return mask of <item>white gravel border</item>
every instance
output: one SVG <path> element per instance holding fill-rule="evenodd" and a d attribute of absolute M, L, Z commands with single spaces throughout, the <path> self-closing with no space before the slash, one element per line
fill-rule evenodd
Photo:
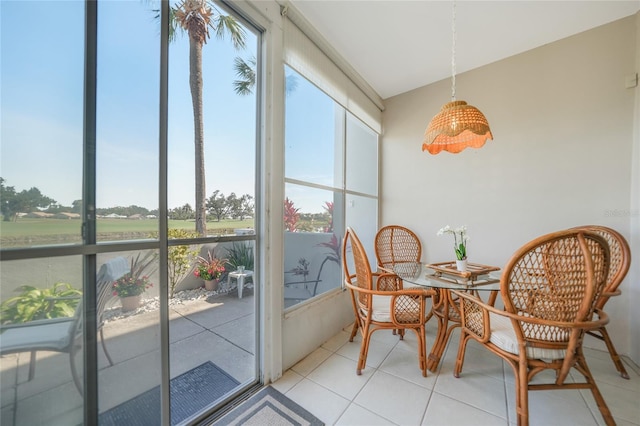
<path fill-rule="evenodd" d="M 213 296 L 222 295 L 229 293 L 238 287 L 235 286 L 231 288 L 223 288 L 213 291 L 208 291 L 203 287 L 181 291 L 174 293 L 174 298 L 169 299 L 169 306 L 182 305 L 194 301 L 206 299 Z M 154 298 L 143 299 L 139 308 L 135 310 L 127 312 L 122 312 L 121 307 L 117 306 L 110 308 L 104 310 L 103 315 L 104 322 L 106 323 L 129 317 L 148 312 L 159 310 L 160 306 L 159 296 Z"/>

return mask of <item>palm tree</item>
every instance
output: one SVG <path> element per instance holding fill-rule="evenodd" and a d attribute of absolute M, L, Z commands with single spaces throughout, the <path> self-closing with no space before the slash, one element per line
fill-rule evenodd
<path fill-rule="evenodd" d="M 204 155 L 203 85 L 202 70 L 202 47 L 209 37 L 209 27 L 214 30 L 217 38 L 223 39 L 228 33 L 235 49 L 245 49 L 245 31 L 234 17 L 222 14 L 215 6 L 211 5 L 205 0 L 184 0 L 170 11 L 170 36 L 174 36 L 177 25 L 188 33 L 190 46 L 189 55 L 190 77 L 189 81 L 192 100 L 194 120 L 195 168 L 195 214 L 196 232 L 201 236 L 206 236 L 206 197 Z"/>
<path fill-rule="evenodd" d="M 234 87 L 234 91 L 239 95 L 249 95 L 253 93 L 256 81 L 256 70 L 257 62 L 255 57 L 245 60 L 240 57 L 236 57 L 234 63 L 234 67 L 238 80 L 233 81 Z M 297 88 L 298 82 L 295 75 L 292 74 L 286 77 L 285 86 L 285 92 L 287 96 Z"/>
<path fill-rule="evenodd" d="M 257 62 L 255 56 L 246 61 L 239 57 L 236 57 L 234 61 L 234 68 L 238 79 L 233 82 L 235 93 L 241 95 L 249 95 L 253 93 L 253 88 L 255 87 Z"/>

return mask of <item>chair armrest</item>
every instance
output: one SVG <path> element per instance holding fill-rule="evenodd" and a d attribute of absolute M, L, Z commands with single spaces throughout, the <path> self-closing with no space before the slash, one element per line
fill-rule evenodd
<path fill-rule="evenodd" d="M 621 293 L 622 293 L 620 289 L 618 289 L 614 291 L 603 291 L 600 297 L 612 297 L 621 295 Z"/>
<path fill-rule="evenodd" d="M 401 328 L 411 324 L 419 324 L 419 319 L 426 320 L 426 298 L 435 295 L 435 290 L 424 288 L 415 288 L 391 291 L 392 290 L 381 290 L 361 288 L 345 279 L 345 286 L 352 291 L 352 298 L 355 306 L 357 297 L 356 294 L 367 295 L 367 313 L 371 316 L 374 296 L 388 298 L 389 302 L 388 309 L 392 322 Z M 396 312 L 399 306 L 401 312 Z"/>
<path fill-rule="evenodd" d="M 465 320 L 465 315 L 468 315 L 468 306 L 477 306 L 482 309 L 483 327 L 483 333 L 481 338 L 488 340 L 490 335 L 489 313 L 491 313 L 512 319 L 521 322 L 538 325 L 572 329 L 579 329 L 588 330 L 601 328 L 609 322 L 609 317 L 602 309 L 595 309 L 594 314 L 598 315 L 596 320 L 568 322 L 560 321 L 554 321 L 533 317 L 524 316 L 498 309 L 483 302 L 476 296 L 456 290 L 451 291 L 460 297 L 461 305 L 462 326 L 466 327 Z M 471 318 L 466 318 L 468 324 Z M 475 334 L 474 330 L 470 330 Z"/>
<path fill-rule="evenodd" d="M 481 343 L 486 343 L 489 339 L 491 333 L 489 311 L 499 311 L 491 305 L 483 302 L 478 296 L 465 292 L 451 290 L 459 298 L 461 323 L 462 327 L 466 329 L 468 333 L 475 337 Z"/>
<path fill-rule="evenodd" d="M 403 289 L 403 283 L 402 279 L 393 273 L 387 272 L 375 272 L 371 274 L 376 280 L 376 289 L 379 291 L 397 291 Z"/>
<path fill-rule="evenodd" d="M 46 297 L 45 300 L 48 301 L 68 300 L 82 299 L 82 295 L 76 295 L 74 296 L 68 296 L 50 297 Z"/>
<path fill-rule="evenodd" d="M 426 298 L 435 294 L 435 291 L 431 289 L 419 289 L 413 288 L 404 290 L 383 292 L 383 295 L 391 295 L 390 308 L 391 320 L 397 327 L 405 327 L 409 325 L 421 325 L 426 321 L 427 313 Z"/>
<path fill-rule="evenodd" d="M 76 317 L 59 317 L 61 318 L 45 319 L 31 321 L 24 323 L 10 324 L 6 324 L 0 325 L 0 335 L 4 329 L 17 329 L 24 328 L 46 324 L 60 323 L 65 322 L 71 322 L 76 320 Z"/>

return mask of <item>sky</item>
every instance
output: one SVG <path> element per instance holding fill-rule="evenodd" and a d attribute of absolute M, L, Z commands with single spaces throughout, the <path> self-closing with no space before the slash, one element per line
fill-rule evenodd
<path fill-rule="evenodd" d="M 78 0 L 62 1 L 55 0 L 27 1 L 0 0 L 0 176 L 18 192 L 34 187 L 63 206 L 69 206 L 82 197 L 84 41 L 84 3 Z M 97 127 L 97 208 L 136 205 L 153 210 L 158 207 L 158 162 L 160 25 L 155 12 L 159 3 L 148 0 L 99 0 L 98 7 Z M 258 37 L 246 27 L 246 48 L 240 52 L 234 50 L 230 41 L 216 39 L 214 33 L 203 48 L 205 161 L 207 197 L 219 189 L 225 196 L 231 193 L 255 195 L 256 99 L 254 95 L 240 96 L 234 92 L 232 83 L 236 78 L 232 61 L 239 56 L 247 60 L 257 55 Z M 295 87 L 286 97 L 286 176 L 328 186 L 340 181 L 340 175 L 334 175 L 335 102 L 298 74 Z M 188 36 L 179 32 L 169 50 L 168 205 L 172 208 L 194 203 L 194 180 L 193 112 L 189 84 Z M 330 191 L 311 190 L 288 184 L 285 192 L 303 212 L 322 212 L 323 202 L 333 200 Z M 287 76 L 296 73 L 286 66 Z"/>
<path fill-rule="evenodd" d="M 0 2 L 1 38 L 1 83 L 0 176 L 18 191 L 34 187 L 66 207 L 82 197 L 82 169 L 84 4 L 80 1 L 4 1 Z M 159 21 L 154 18 L 153 1 L 100 1 L 98 9 L 97 163 L 97 207 L 138 205 L 152 209 L 157 208 L 159 83 Z M 205 163 L 207 179 L 207 196 L 218 188 L 227 196 L 230 192 L 255 195 L 255 96 L 240 96 L 233 92 L 232 82 L 235 78 L 232 62 L 237 55 L 247 59 L 255 55 L 257 43 L 255 35 L 247 30 L 247 51 L 236 53 L 229 41 L 209 40 L 203 51 L 205 135 Z M 169 207 L 193 204 L 194 171 L 193 118 L 188 79 L 188 37 L 179 36 L 170 46 L 169 134 Z"/>

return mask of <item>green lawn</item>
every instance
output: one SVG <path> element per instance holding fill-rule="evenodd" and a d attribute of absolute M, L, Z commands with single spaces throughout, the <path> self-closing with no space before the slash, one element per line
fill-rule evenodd
<path fill-rule="evenodd" d="M 64 243 L 81 242 L 81 221 L 74 219 L 40 219 L 22 218 L 15 222 L 8 222 L 0 221 L 0 244 L 5 247 L 31 246 L 35 243 L 47 244 L 52 243 Z M 158 233 L 159 220 L 155 219 L 132 220 L 128 219 L 98 219 L 97 224 L 98 239 L 102 241 L 144 238 L 153 233 Z M 225 233 L 237 228 L 254 228 L 254 219 L 242 220 L 223 220 L 219 222 L 213 221 L 207 223 L 207 230 L 213 234 L 217 234 L 216 230 L 224 230 Z M 169 229 L 178 229 L 195 230 L 195 221 L 169 220 Z"/>

